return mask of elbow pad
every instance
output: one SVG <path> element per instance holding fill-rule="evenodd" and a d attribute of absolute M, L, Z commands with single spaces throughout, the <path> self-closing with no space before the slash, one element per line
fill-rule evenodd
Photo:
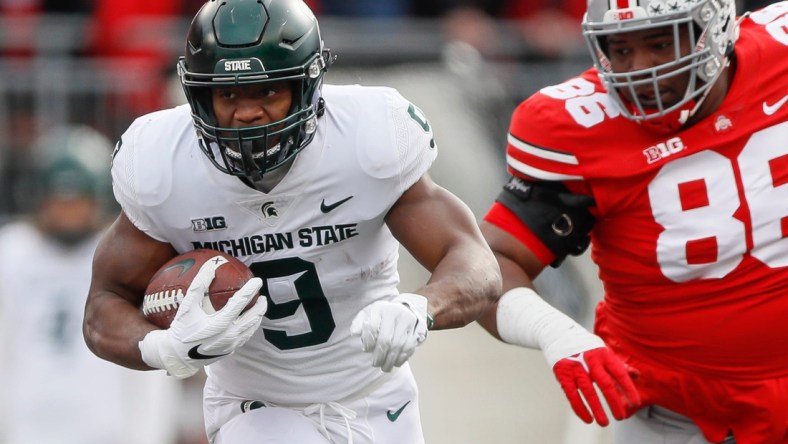
<path fill-rule="evenodd" d="M 516 177 L 512 177 L 496 200 L 515 214 L 544 244 L 557 257 L 551 266 L 558 267 L 568 255 L 580 256 L 590 245 L 590 231 L 596 221 L 588 209 L 596 204 L 593 197 L 571 193 L 559 182 L 530 182 Z"/>

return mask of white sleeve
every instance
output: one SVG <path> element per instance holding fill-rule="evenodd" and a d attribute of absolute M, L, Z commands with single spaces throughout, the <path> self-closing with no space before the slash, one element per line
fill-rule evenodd
<path fill-rule="evenodd" d="M 394 138 L 399 162 L 400 193 L 404 193 L 409 188 L 430 169 L 437 156 L 437 149 L 431 125 L 422 111 L 414 104 L 405 99 L 405 98 L 395 91 L 389 97 L 390 105 L 390 118 L 395 130 Z"/>
<path fill-rule="evenodd" d="M 121 207 L 124 213 L 136 227 L 150 236 L 160 241 L 165 241 L 162 237 L 157 235 L 154 229 L 154 225 L 140 204 L 141 200 L 137 189 L 138 177 L 138 165 L 141 161 L 140 147 L 138 145 L 138 135 L 145 126 L 138 118 L 122 136 L 115 148 L 113 155 L 111 170 L 113 191 L 116 200 Z"/>
<path fill-rule="evenodd" d="M 12 355 L 14 344 L 13 338 L 14 332 L 12 305 L 11 297 L 23 297 L 23 295 L 12 295 L 8 287 L 10 279 L 7 273 L 9 261 L 13 261 L 15 254 L 12 241 L 15 237 L 21 239 L 23 238 L 14 227 L 19 226 L 12 223 L 1 227 L 0 232 L 0 268 L 0 356 L 4 357 L 0 361 L 0 380 L 8 384 L 14 382 L 11 380 L 12 370 L 15 360 Z M 10 428 L 9 418 L 11 418 L 10 409 L 15 408 L 11 404 L 9 390 L 0 390 L 0 444 L 7 441 Z"/>

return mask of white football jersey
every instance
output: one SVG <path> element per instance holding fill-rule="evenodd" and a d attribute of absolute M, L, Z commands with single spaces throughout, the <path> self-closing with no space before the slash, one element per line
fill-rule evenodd
<path fill-rule="evenodd" d="M 299 153 L 290 171 L 270 193 L 257 192 L 235 177 L 220 172 L 200 150 L 187 105 L 140 117 L 123 136 L 112 166 L 115 196 L 132 222 L 151 237 L 172 244 L 179 253 L 202 247 L 229 252 L 246 263 L 264 282 L 263 293 L 269 297 L 269 307 L 259 331 L 239 350 L 205 369 L 213 383 L 238 396 L 288 405 L 335 401 L 355 394 L 382 376 L 382 372 L 371 365 L 371 354 L 362 352 L 360 339 L 349 335 L 350 322 L 363 307 L 375 301 L 395 297 L 399 280 L 397 266 L 399 245 L 383 222 L 385 215 L 403 193 L 427 172 L 438 153 L 430 126 L 420 110 L 391 88 L 351 86 L 324 86 L 326 112 L 319 120 L 317 136 Z"/>
<path fill-rule="evenodd" d="M 174 442 L 176 415 L 180 384 L 158 372 L 133 371 L 98 358 L 87 347 L 82 335 L 82 321 L 90 279 L 92 258 L 99 236 L 73 249 L 66 250 L 44 237 L 29 223 L 14 223 L 0 229 L 0 350 L 0 442 L 8 444 L 52 443 L 65 444 L 130 444 Z"/>

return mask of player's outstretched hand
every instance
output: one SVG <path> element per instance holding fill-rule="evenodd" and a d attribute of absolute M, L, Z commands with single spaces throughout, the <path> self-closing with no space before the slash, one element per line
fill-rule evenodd
<path fill-rule="evenodd" d="M 516 287 L 504 293 L 499 300 L 496 314 L 497 334 L 505 342 L 531 348 L 541 349 L 549 365 L 553 370 L 575 413 L 586 423 L 596 422 L 605 427 L 609 421 L 594 387 L 599 387 L 615 419 L 624 419 L 640 406 L 640 398 L 633 381 L 637 371 L 630 368 L 608 348 L 601 337 L 590 332 L 571 318 L 544 301 L 531 287 Z"/>
<path fill-rule="evenodd" d="M 208 315 L 201 307 L 218 265 L 213 261 L 207 261 L 201 268 L 190 285 L 169 329 L 150 331 L 139 344 L 143 361 L 152 367 L 166 370 L 168 374 L 180 379 L 194 375 L 200 368 L 230 354 L 247 342 L 258 328 L 267 309 L 267 301 L 265 297 L 258 297 L 257 302 L 241 315 L 241 312 L 253 297 L 257 296 L 262 285 L 261 278 L 252 278 L 227 301 L 226 305 L 214 313 Z"/>
<path fill-rule="evenodd" d="M 640 398 L 632 379 L 636 374 L 635 370 L 629 367 L 608 348 L 604 346 L 566 357 L 557 361 L 553 367 L 554 373 L 566 395 L 576 415 L 586 423 L 591 423 L 595 420 L 599 425 L 604 426 L 609 425 L 609 420 L 599 398 L 594 386 L 598 387 L 605 399 L 614 417 L 619 420 L 625 419 L 640 403 Z"/>
<path fill-rule="evenodd" d="M 372 364 L 386 372 L 390 372 L 393 368 L 403 365 L 415 351 L 416 347 L 426 339 L 427 331 L 427 299 L 423 296 L 411 293 L 404 293 L 389 301 L 377 301 L 362 309 L 356 316 L 351 325 L 350 331 L 352 335 L 360 336 L 363 350 L 373 354 Z"/>

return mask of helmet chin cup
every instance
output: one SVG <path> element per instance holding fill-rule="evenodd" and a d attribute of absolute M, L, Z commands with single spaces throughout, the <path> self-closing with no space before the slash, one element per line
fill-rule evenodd
<path fill-rule="evenodd" d="M 693 110 L 683 109 L 677 109 L 672 112 L 659 117 L 655 117 L 638 121 L 643 127 L 653 132 L 669 134 L 678 131 L 694 114 Z"/>

